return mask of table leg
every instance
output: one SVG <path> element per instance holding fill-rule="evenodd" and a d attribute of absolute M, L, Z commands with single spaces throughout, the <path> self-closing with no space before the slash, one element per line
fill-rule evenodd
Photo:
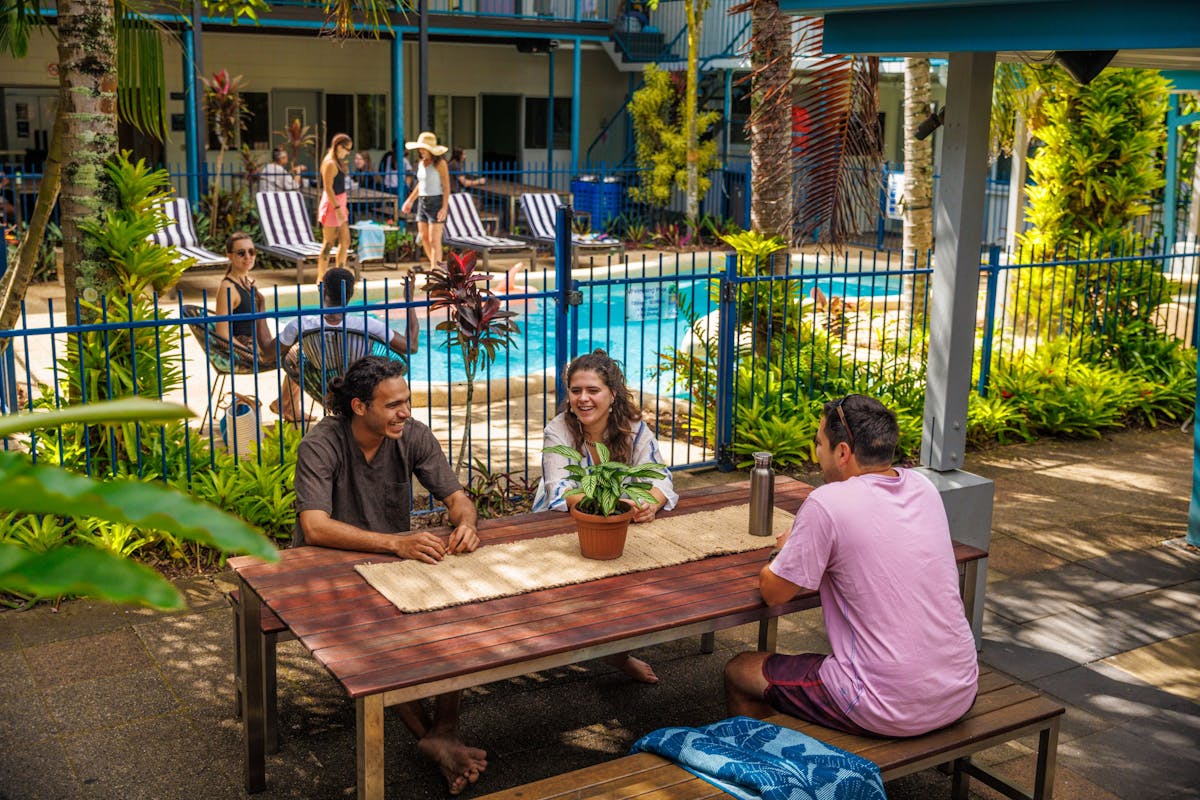
<path fill-rule="evenodd" d="M 239 641 L 240 667 L 243 683 L 243 723 L 245 786 L 247 793 L 261 792 L 266 788 L 265 769 L 266 731 L 266 673 L 264 655 L 264 641 L 261 635 L 261 600 L 238 575 L 238 583 L 241 606 L 240 625 L 236 633 Z"/>
<path fill-rule="evenodd" d="M 356 698 L 356 748 L 358 796 L 359 800 L 383 800 L 385 784 L 384 729 L 384 715 L 383 694 Z"/>
<path fill-rule="evenodd" d="M 778 617 L 774 616 L 759 622 L 758 650 L 761 652 L 775 652 L 777 648 L 777 639 Z"/>

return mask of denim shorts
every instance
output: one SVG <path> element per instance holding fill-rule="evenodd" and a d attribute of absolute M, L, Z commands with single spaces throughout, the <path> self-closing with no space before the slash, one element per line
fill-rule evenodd
<path fill-rule="evenodd" d="M 439 195 L 423 196 L 419 197 L 416 218 L 417 222 L 423 222 L 436 224 L 439 223 L 437 216 L 443 204 L 443 195 Z"/>

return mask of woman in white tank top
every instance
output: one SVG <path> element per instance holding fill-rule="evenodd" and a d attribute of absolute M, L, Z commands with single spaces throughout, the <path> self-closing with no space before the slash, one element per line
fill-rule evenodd
<path fill-rule="evenodd" d="M 417 170 L 417 184 L 403 204 L 402 212 L 407 214 L 412 210 L 414 202 L 417 202 L 416 215 L 419 236 L 429 262 L 430 269 L 436 269 L 441 262 L 443 229 L 448 212 L 449 191 L 449 172 L 444 156 L 448 148 L 438 143 L 435 133 L 422 131 L 415 142 L 406 142 L 406 150 L 416 150 L 420 159 Z"/>

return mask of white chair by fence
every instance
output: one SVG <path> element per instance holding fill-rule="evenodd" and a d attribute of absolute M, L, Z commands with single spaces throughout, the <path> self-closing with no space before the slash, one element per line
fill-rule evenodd
<path fill-rule="evenodd" d="M 483 256 L 483 270 L 488 271 L 489 252 L 530 252 L 530 269 L 536 269 L 536 248 L 524 241 L 487 235 L 471 195 L 464 193 L 451 194 L 443 241 L 447 245 L 479 251 Z"/>
<path fill-rule="evenodd" d="M 322 244 L 314 239 L 310 216 L 304 196 L 299 192 L 268 192 L 256 193 L 256 199 L 264 240 L 260 250 L 296 263 L 297 284 L 302 283 L 303 269 L 306 262 L 315 262 L 321 251 Z M 350 260 L 355 255 L 351 251 Z M 357 262 L 354 269 L 357 275 Z"/>
<path fill-rule="evenodd" d="M 525 193 L 520 196 L 521 209 L 531 232 L 527 238 L 536 243 L 556 245 L 556 213 L 562 202 L 556 193 Z M 602 252 L 615 254 L 619 260 L 624 254 L 624 246 L 622 241 L 606 234 L 595 234 L 581 235 L 571 232 L 572 262 L 577 263 L 580 254 L 597 253 Z"/>
<path fill-rule="evenodd" d="M 168 219 L 167 225 L 147 239 L 159 245 L 174 247 L 179 253 L 179 260 L 186 258 L 195 259 L 195 267 L 220 267 L 229 265 L 228 258 L 218 253 L 203 248 L 199 244 L 189 204 L 185 198 L 176 198 L 163 202 L 161 209 Z"/>

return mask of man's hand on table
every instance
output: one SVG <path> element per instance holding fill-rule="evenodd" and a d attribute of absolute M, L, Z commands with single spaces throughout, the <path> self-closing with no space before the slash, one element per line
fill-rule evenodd
<path fill-rule="evenodd" d="M 431 564 L 436 564 L 444 558 L 447 552 L 447 547 L 440 537 L 428 531 L 394 536 L 393 550 L 394 554 L 402 558 L 420 561 Z"/>
<path fill-rule="evenodd" d="M 455 527 L 451 533 L 447 545 L 447 551 L 452 554 L 470 553 L 476 550 L 479 545 L 478 530 L 473 524 L 464 522 Z"/>

